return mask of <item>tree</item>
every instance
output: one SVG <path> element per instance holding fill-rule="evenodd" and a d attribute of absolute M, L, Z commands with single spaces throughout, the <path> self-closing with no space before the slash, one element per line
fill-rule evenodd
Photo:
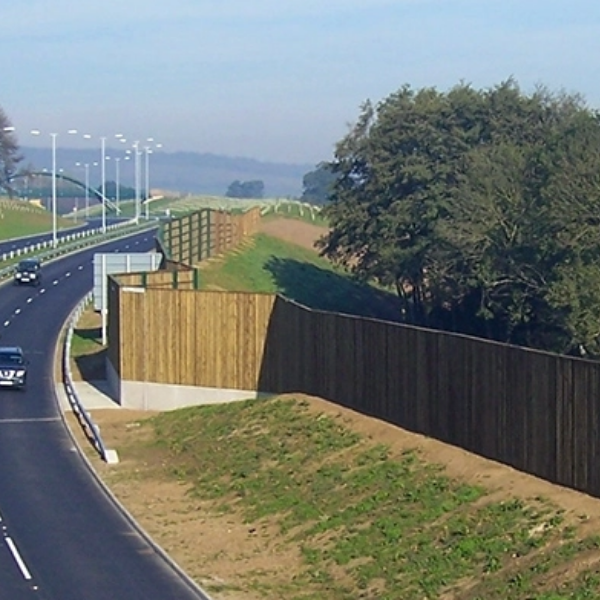
<path fill-rule="evenodd" d="M 402 312 L 408 321 L 561 352 L 574 352 L 583 347 L 587 353 L 600 353 L 600 240 L 600 120 L 577 95 L 553 94 L 540 87 L 530 96 L 523 95 L 514 81 L 509 80 L 482 92 L 462 83 L 444 94 L 430 88 L 415 91 L 405 86 L 376 106 L 365 102 L 354 127 L 338 144 L 330 166 L 335 178 L 325 213 L 333 227 L 320 244 L 322 254 L 347 267 L 359 277 L 395 287 L 402 301 Z M 588 291 L 574 298 L 585 281 L 589 281 Z"/>
<path fill-rule="evenodd" d="M 303 178 L 303 192 L 300 200 L 313 204 L 325 204 L 329 199 L 336 178 L 332 167 L 329 163 L 323 162 L 318 165 L 316 169 L 305 174 Z"/>
<path fill-rule="evenodd" d="M 263 198 L 264 194 L 264 183 L 260 180 L 254 180 L 242 182 L 238 180 L 234 180 L 229 186 L 226 193 L 226 196 L 232 198 L 257 198 L 255 199 Z"/>
<path fill-rule="evenodd" d="M 3 109 L 0 108 L 0 169 L 1 187 L 5 188 L 12 198 L 14 191 L 9 179 L 16 173 L 18 163 L 23 159 L 19 154 L 19 149 L 16 137 L 14 133 L 10 122 Z"/>

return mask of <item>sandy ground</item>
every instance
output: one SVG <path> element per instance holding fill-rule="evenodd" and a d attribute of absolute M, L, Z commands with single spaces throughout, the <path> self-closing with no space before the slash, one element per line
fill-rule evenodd
<path fill-rule="evenodd" d="M 192 499 L 182 484 L 153 477 L 152 454 L 129 455 L 120 453 L 120 464 L 108 465 L 101 462 L 86 442 L 72 415 L 68 415 L 74 433 L 96 471 L 126 508 L 157 543 L 161 545 L 182 568 L 203 587 L 213 590 L 221 584 L 226 585 L 230 591 L 210 591 L 214 600 L 257 600 L 265 596 L 230 589 L 247 589 L 247 582 L 258 573 L 264 573 L 276 580 L 285 581 L 299 571 L 301 563 L 299 553 L 292 547 L 279 542 L 273 525 L 263 521 L 259 525 L 246 523 L 234 513 L 223 516 L 212 516 L 214 508 L 210 503 Z M 389 446 L 393 453 L 416 448 L 426 460 L 446 466 L 448 475 L 473 484 L 480 484 L 493 491 L 498 498 L 518 496 L 523 498 L 544 497 L 565 510 L 565 517 L 583 525 L 586 531 L 600 533 L 600 501 L 580 493 L 551 484 L 508 467 L 360 414 L 318 398 L 304 397 L 315 411 L 339 416 L 345 424 L 360 433 Z M 141 428 L 135 423 L 150 414 L 117 409 L 92 412 L 93 419 L 99 425 L 106 444 L 114 449 L 126 448 L 133 436 L 140 435 Z M 263 231 L 310 247 L 325 230 L 297 221 L 270 221 L 263 224 Z"/>
<path fill-rule="evenodd" d="M 326 228 L 322 227 L 298 220 L 281 218 L 281 219 L 262 220 L 259 231 L 277 237 L 285 241 L 294 243 L 307 248 L 315 250 L 314 245 L 317 240 L 327 232 Z"/>

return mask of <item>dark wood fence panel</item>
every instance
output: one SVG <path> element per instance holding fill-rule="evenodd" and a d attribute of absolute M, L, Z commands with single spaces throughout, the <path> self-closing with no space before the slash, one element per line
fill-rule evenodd
<path fill-rule="evenodd" d="M 110 341 L 107 350 L 107 357 L 113 367 L 118 374 L 122 372 L 121 365 L 122 361 L 121 356 L 122 343 L 121 342 L 121 316 L 123 313 L 120 309 L 120 286 L 114 279 L 109 277 L 108 280 L 108 292 L 107 299 L 108 305 L 116 309 L 108 311 L 107 332 L 107 336 Z"/>
<path fill-rule="evenodd" d="M 164 288 L 159 277 L 140 294 L 124 290 L 139 283 L 139 274 L 114 277 L 109 288 L 110 311 L 120 315 L 110 317 L 110 360 L 117 364 L 124 379 L 235 389 L 254 389 L 271 393 L 303 392 L 324 398 L 505 463 L 563 485 L 600 495 L 600 474 L 596 468 L 596 458 L 600 453 L 600 363 L 530 350 L 462 336 L 369 319 L 310 310 L 281 297 L 248 293 L 210 292 Z M 113 337 L 121 343 L 118 351 L 112 348 Z"/>

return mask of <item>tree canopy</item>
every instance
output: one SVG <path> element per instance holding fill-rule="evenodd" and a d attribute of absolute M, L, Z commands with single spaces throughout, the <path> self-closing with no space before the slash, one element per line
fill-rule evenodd
<path fill-rule="evenodd" d="M 321 244 L 321 252 L 366 279 L 373 279 L 398 291 L 401 315 L 410 322 L 558 352 L 600 354 L 600 118 L 578 95 L 552 93 L 541 86 L 527 96 L 512 79 L 490 89 L 478 90 L 462 83 L 444 93 L 432 88 L 414 90 L 406 85 L 376 106 L 365 102 L 354 126 L 337 145 L 334 160 L 327 165 L 336 178 L 325 211 L 332 228 Z"/>
<path fill-rule="evenodd" d="M 229 186 L 226 193 L 226 196 L 232 198 L 252 198 L 259 199 L 264 197 L 264 182 L 260 180 L 244 181 L 234 180 Z"/>
<path fill-rule="evenodd" d="M 329 200 L 329 196 L 333 189 L 333 185 L 335 181 L 335 175 L 332 170 L 330 164 L 323 162 L 318 165 L 316 169 L 305 174 L 303 178 L 303 192 L 300 200 L 313 204 L 324 204 Z"/>
<path fill-rule="evenodd" d="M 8 191 L 12 195 L 13 191 L 9 181 L 12 176 L 16 173 L 18 163 L 23 159 L 19 154 L 19 149 L 16 136 L 14 132 L 10 121 L 2 108 L 0 108 L 0 185 Z"/>

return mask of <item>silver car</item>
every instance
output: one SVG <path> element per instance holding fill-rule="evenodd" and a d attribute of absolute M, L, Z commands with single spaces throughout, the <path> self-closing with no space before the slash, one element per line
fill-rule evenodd
<path fill-rule="evenodd" d="M 27 361 L 24 356 L 22 349 L 17 346 L 4 346 L 0 348 L 0 387 L 9 387 L 22 388 L 25 386 L 27 377 Z"/>

